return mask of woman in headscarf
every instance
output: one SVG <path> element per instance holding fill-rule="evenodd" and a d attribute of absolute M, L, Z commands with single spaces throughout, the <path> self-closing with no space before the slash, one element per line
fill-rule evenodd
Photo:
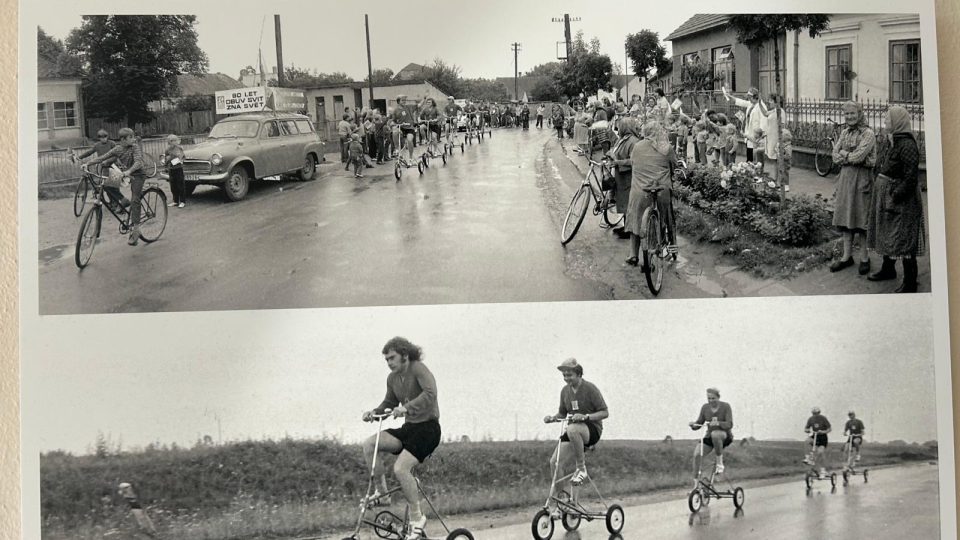
<path fill-rule="evenodd" d="M 869 226 L 872 200 L 873 168 L 876 161 L 876 145 L 874 131 L 867 126 L 861 105 L 851 101 L 843 104 L 842 108 L 846 125 L 835 144 L 833 151 L 833 161 L 842 166 L 837 182 L 834 203 L 834 212 L 832 224 L 842 233 L 843 243 L 843 252 L 841 258 L 830 264 L 830 271 L 835 272 L 854 265 L 852 250 L 855 236 L 860 236 L 859 255 L 859 274 L 864 275 L 869 272 L 870 266 L 867 249 L 866 232 Z"/>
<path fill-rule="evenodd" d="M 672 210 L 671 167 L 675 160 L 675 155 L 659 123 L 652 121 L 644 124 L 641 129 L 641 140 L 634 144 L 631 153 L 631 184 L 629 201 L 625 218 L 625 229 L 631 233 L 631 256 L 626 260 L 627 264 L 635 266 L 639 263 L 639 251 L 641 240 L 643 212 L 650 206 L 651 198 L 645 190 L 654 187 L 662 187 L 657 196 L 657 203 L 661 218 L 666 223 L 669 233 L 669 241 L 671 245 L 676 245 L 674 216 Z"/>
<path fill-rule="evenodd" d="M 632 166 L 631 155 L 634 145 L 641 140 L 640 126 L 637 120 L 631 117 L 623 117 L 620 121 L 620 137 L 608 154 L 612 158 L 615 169 L 615 190 L 614 195 L 618 213 L 626 214 L 628 210 L 631 184 L 632 180 Z M 622 227 L 614 228 L 614 233 L 620 238 L 629 238 L 631 234 Z"/>
<path fill-rule="evenodd" d="M 895 266 L 896 258 L 900 258 L 903 269 L 903 280 L 896 292 L 901 293 L 917 292 L 917 255 L 922 253 L 924 232 L 922 199 L 918 176 L 920 157 L 918 142 L 911 128 L 911 119 L 907 110 L 899 106 L 892 106 L 884 117 L 884 124 L 889 133 L 890 149 L 880 165 L 874 191 L 874 207 L 868 237 L 869 243 L 883 258 L 881 270 L 867 276 L 872 282 L 893 279 L 897 277 Z"/>

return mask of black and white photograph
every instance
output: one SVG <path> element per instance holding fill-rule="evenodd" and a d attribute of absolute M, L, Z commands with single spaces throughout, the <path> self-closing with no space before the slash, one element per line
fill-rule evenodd
<path fill-rule="evenodd" d="M 363 2 L 87 1 L 40 0 L 20 6 L 19 125 L 21 455 L 23 538 L 46 540 L 299 540 L 950 539 L 957 531 L 938 55 L 933 0 L 904 5 L 891 0 L 787 3 L 689 1 L 674 5 L 615 1 Z"/>
<path fill-rule="evenodd" d="M 403 307 L 340 315 L 336 335 L 316 333 L 318 318 L 279 312 L 270 330 L 275 341 L 213 335 L 203 347 L 187 353 L 172 343 L 155 343 L 149 363 L 89 350 L 73 355 L 71 343 L 49 344 L 37 372 L 49 394 L 37 414 L 43 536 L 50 539 L 109 538 L 229 539 L 244 538 L 396 539 L 747 538 L 939 538 L 938 439 L 929 303 L 903 300 L 837 304 L 823 296 L 791 305 L 736 301 L 741 309 L 728 313 L 723 303 L 667 302 L 653 315 L 648 303 L 632 303 L 617 313 L 634 332 L 585 332 L 571 312 L 596 321 L 610 314 L 605 303 L 563 303 L 544 314 L 535 304 L 493 305 L 466 312 L 455 306 L 409 308 L 417 317 L 402 317 Z M 702 329 L 677 341 L 677 319 Z M 138 321 L 123 318 L 115 330 L 134 334 Z M 224 322 L 237 324 L 245 317 L 227 312 Z M 797 322 L 770 326 L 790 312 Z M 868 306 L 862 325 L 849 325 Z M 562 468 L 551 465 L 559 447 Z"/>
<path fill-rule="evenodd" d="M 941 205 L 940 178 L 927 179 L 924 64 L 929 62 L 918 13 L 712 14 L 681 8 L 652 12 L 644 6 L 606 1 L 582 13 L 556 13 L 531 2 L 495 6 L 452 25 L 427 20 L 425 10 L 382 2 L 337 6 L 336 22 L 317 33 L 315 22 L 331 11 L 326 3 L 305 3 L 288 14 L 215 10 L 195 15 L 69 15 L 41 21 L 37 29 L 37 156 L 39 301 L 41 314 L 162 312 L 428 304 L 930 292 L 929 193 Z"/>

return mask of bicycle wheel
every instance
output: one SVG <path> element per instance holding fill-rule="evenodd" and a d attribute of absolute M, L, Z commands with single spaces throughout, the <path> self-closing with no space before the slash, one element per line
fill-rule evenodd
<path fill-rule="evenodd" d="M 147 177 L 155 177 L 157 174 L 158 164 L 157 166 L 157 161 L 150 153 L 143 152 L 143 159 L 144 161 L 142 169 L 144 173 Z"/>
<path fill-rule="evenodd" d="M 643 220 L 643 243 L 642 247 L 643 259 L 643 269 L 649 289 L 655 296 L 659 294 L 662 286 L 663 271 L 662 256 L 662 233 L 659 213 L 649 207 L 644 213 Z"/>
<path fill-rule="evenodd" d="M 568 208 L 561 230 L 561 244 L 565 245 L 571 241 L 576 234 L 583 220 L 592 197 L 590 191 L 589 185 L 582 185 L 580 189 L 574 195 Z"/>
<path fill-rule="evenodd" d="M 75 217 L 80 217 L 83 211 L 90 187 L 89 181 L 84 176 L 78 183 L 76 188 L 73 207 L 73 210 Z"/>
<path fill-rule="evenodd" d="M 609 228 L 613 228 L 619 225 L 623 222 L 625 215 L 617 212 L 616 204 L 611 202 L 609 199 L 605 199 L 604 203 L 606 207 L 603 212 L 603 219 L 605 223 Z"/>
<path fill-rule="evenodd" d="M 833 141 L 830 139 L 822 139 L 817 145 L 815 153 L 815 169 L 819 176 L 824 177 L 830 174 L 834 166 L 834 163 L 832 158 L 833 146 Z"/>
<path fill-rule="evenodd" d="M 139 235 L 141 239 L 148 243 L 156 241 L 162 234 L 165 228 L 167 220 L 167 202 L 165 194 L 158 188 L 153 187 L 144 190 L 141 196 L 141 207 L 140 230 Z"/>
<path fill-rule="evenodd" d="M 75 262 L 78 268 L 83 269 L 89 262 L 92 256 L 98 238 L 100 233 L 102 218 L 102 208 L 97 205 L 93 205 L 86 213 L 82 221 L 77 237 L 75 248 Z"/>

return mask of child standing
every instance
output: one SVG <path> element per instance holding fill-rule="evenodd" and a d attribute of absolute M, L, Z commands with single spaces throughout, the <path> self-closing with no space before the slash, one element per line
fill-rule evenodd
<path fill-rule="evenodd" d="M 692 134 L 694 140 L 695 158 L 695 162 L 699 164 L 706 164 L 706 144 L 707 134 L 705 124 L 703 120 L 699 120 L 694 123 Z"/>
<path fill-rule="evenodd" d="M 354 168 L 354 174 L 355 178 L 362 178 L 363 176 L 361 172 L 364 166 L 363 147 L 360 134 L 356 133 L 352 135 L 349 145 L 349 159 Z"/>
<path fill-rule="evenodd" d="M 183 165 L 184 153 L 181 144 L 180 138 L 175 134 L 171 134 L 166 137 L 168 145 L 164 153 L 163 161 L 166 165 L 168 169 L 170 186 L 173 197 L 172 202 L 168 203 L 168 206 L 176 206 L 182 209 L 185 205 L 186 195 L 185 178 L 183 170 Z"/>
<path fill-rule="evenodd" d="M 726 146 L 723 150 L 725 158 L 726 164 L 731 165 L 736 163 L 736 156 L 739 143 L 738 137 L 739 129 L 733 121 L 729 122 L 722 128 L 726 136 Z"/>
<path fill-rule="evenodd" d="M 759 164 L 759 173 L 761 176 L 764 174 L 766 142 L 766 136 L 764 132 L 761 128 L 756 128 L 753 133 L 754 151 L 755 162 Z"/>
<path fill-rule="evenodd" d="M 792 134 L 787 128 L 781 129 L 781 138 L 779 144 L 779 151 L 778 155 L 781 162 L 781 176 L 780 180 L 786 192 L 790 192 L 790 172 L 792 161 Z"/>

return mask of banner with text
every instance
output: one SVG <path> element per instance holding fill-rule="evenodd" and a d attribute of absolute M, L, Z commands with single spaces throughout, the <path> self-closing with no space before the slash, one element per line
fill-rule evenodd
<path fill-rule="evenodd" d="M 264 88 L 260 87 L 249 87 L 240 89 L 220 91 L 215 92 L 216 114 L 235 114 L 262 111 L 266 105 L 266 97 Z"/>

